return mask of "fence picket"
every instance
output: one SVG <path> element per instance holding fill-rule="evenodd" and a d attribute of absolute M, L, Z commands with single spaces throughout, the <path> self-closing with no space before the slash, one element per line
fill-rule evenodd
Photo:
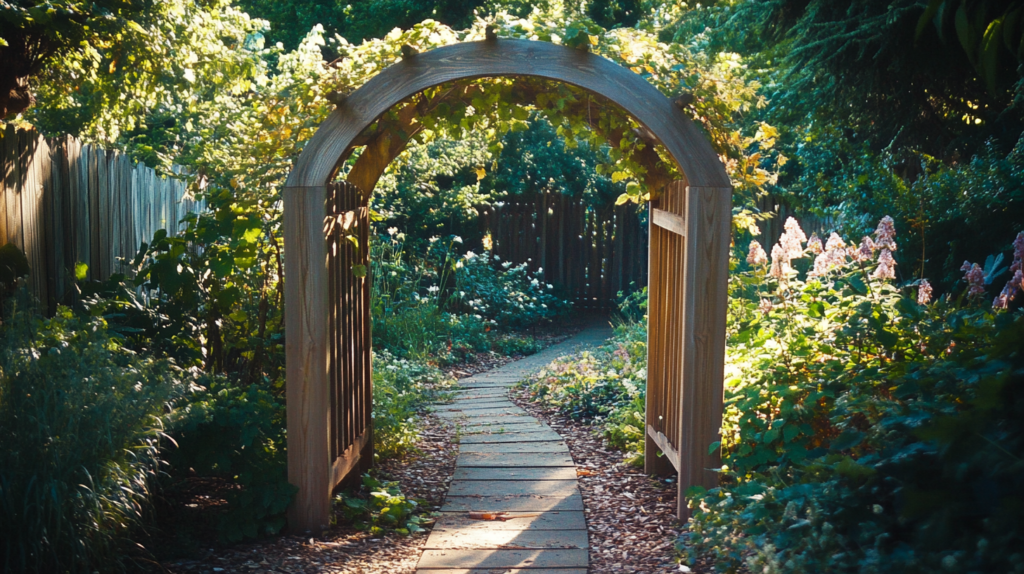
<path fill-rule="evenodd" d="M 185 200 L 185 183 L 179 179 L 159 177 L 153 169 L 132 161 L 125 155 L 81 143 L 69 135 L 48 139 L 31 130 L 18 130 L 8 124 L 0 133 L 0 235 L 0 244 L 13 243 L 26 254 L 30 265 L 28 284 L 39 301 L 51 315 L 59 303 L 70 303 L 73 296 L 72 282 L 75 263 L 87 263 L 89 280 L 102 280 L 123 270 L 117 260 L 134 258 L 142 240 L 148 241 L 159 226 L 166 226 L 172 236 L 180 232 L 178 221 L 189 211 L 201 211 L 205 207 L 202 201 Z"/>

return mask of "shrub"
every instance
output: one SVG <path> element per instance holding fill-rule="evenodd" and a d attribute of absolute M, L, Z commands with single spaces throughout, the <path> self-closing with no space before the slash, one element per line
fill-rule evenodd
<path fill-rule="evenodd" d="M 233 385 L 221 376 L 207 381 L 208 386 L 189 396 L 187 402 L 177 412 L 169 425 L 177 446 L 167 450 L 173 476 L 180 479 L 189 476 L 218 478 L 229 482 L 233 487 L 226 490 L 227 508 L 218 516 L 217 531 L 224 542 L 275 534 L 285 526 L 285 512 L 297 489 L 288 482 L 285 443 L 285 406 L 271 392 L 255 384 L 246 388 Z"/>
<path fill-rule="evenodd" d="M 413 448 L 417 440 L 420 426 L 417 421 L 417 412 L 451 384 L 451 380 L 435 367 L 422 363 L 395 357 L 386 350 L 374 351 L 373 374 L 374 392 L 373 407 L 374 439 L 375 457 L 389 457 L 399 455 Z"/>
<path fill-rule="evenodd" d="M 8 316 L 0 343 L 0 482 L 0 561 L 3 572 L 82 572 L 126 570 L 129 561 L 128 538 L 143 519 L 148 503 L 151 482 L 159 469 L 158 443 L 166 417 L 165 406 L 181 392 L 183 386 L 176 381 L 177 370 L 172 363 L 144 358 L 122 348 L 100 319 L 75 317 L 62 307 L 53 319 L 40 320 L 19 312 Z"/>
<path fill-rule="evenodd" d="M 887 252 L 896 249 L 891 220 L 882 220 L 873 246 L 846 247 L 838 236 L 805 247 L 795 222 L 790 222 L 769 266 L 763 252 L 754 247 L 748 260 L 753 270 L 733 276 L 721 487 L 706 491 L 690 489 L 693 520 L 680 542 L 686 560 L 692 563 L 700 553 L 712 554 L 720 571 L 737 571 L 745 565 L 757 572 L 857 572 L 1014 571 L 1019 568 L 1024 529 L 1021 517 L 1024 445 L 1024 316 L 994 311 L 988 299 L 968 295 L 931 302 L 925 282 L 897 289 Z M 816 252 L 813 267 L 804 257 Z"/>

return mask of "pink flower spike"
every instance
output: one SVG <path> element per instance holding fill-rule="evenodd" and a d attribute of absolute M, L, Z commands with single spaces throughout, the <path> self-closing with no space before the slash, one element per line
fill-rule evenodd
<path fill-rule="evenodd" d="M 985 282 L 984 270 L 976 263 L 972 264 L 966 261 L 960 271 L 965 271 L 964 280 L 969 284 L 968 297 L 976 297 L 984 294 L 985 290 L 984 286 Z"/>
<path fill-rule="evenodd" d="M 869 236 L 865 236 L 862 240 L 860 247 L 856 254 L 855 259 L 860 262 L 869 261 L 873 259 L 876 246 Z"/>
<path fill-rule="evenodd" d="M 932 287 L 927 279 L 923 279 L 919 282 L 918 289 L 918 293 L 917 302 L 921 305 L 928 305 L 931 301 L 933 288 Z"/>
<path fill-rule="evenodd" d="M 891 251 L 896 251 L 896 245 L 894 239 L 896 234 L 893 219 L 887 215 L 881 219 L 875 232 L 877 245 L 881 248 Z"/>
<path fill-rule="evenodd" d="M 746 259 L 747 263 L 753 266 L 761 266 L 768 262 L 767 255 L 759 242 L 755 240 L 750 243 L 748 255 Z"/>
<path fill-rule="evenodd" d="M 1024 270 L 1024 231 L 1021 231 L 1016 237 L 1013 243 L 1014 253 L 1013 262 L 1010 267 L 1010 272 L 1013 273 L 1017 271 Z"/>
<path fill-rule="evenodd" d="M 807 244 L 807 249 L 812 253 L 816 255 L 821 254 L 825 249 L 820 238 L 819 238 L 815 232 L 808 241 Z"/>
<path fill-rule="evenodd" d="M 896 264 L 891 254 L 890 250 L 883 248 L 879 256 L 878 262 L 878 266 L 871 276 L 876 279 L 881 280 L 889 279 L 890 280 L 895 279 L 894 268 Z"/>

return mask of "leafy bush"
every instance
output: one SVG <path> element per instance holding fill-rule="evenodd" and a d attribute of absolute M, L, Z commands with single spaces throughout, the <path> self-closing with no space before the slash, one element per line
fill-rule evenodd
<path fill-rule="evenodd" d="M 373 374 L 373 405 L 374 441 L 375 456 L 390 457 L 404 453 L 415 446 L 420 426 L 417 421 L 417 413 L 453 382 L 440 370 L 424 363 L 398 358 L 386 350 L 374 351 Z"/>
<path fill-rule="evenodd" d="M 220 378 L 213 378 L 207 388 L 192 394 L 172 419 L 170 427 L 178 448 L 169 448 L 167 458 L 171 465 L 171 473 L 179 478 L 187 476 L 212 477 L 228 481 L 234 486 L 226 491 L 227 507 L 218 517 L 217 532 L 223 541 L 235 541 L 278 533 L 284 526 L 286 510 L 297 490 L 287 479 L 287 462 L 285 446 L 285 406 L 271 392 L 258 386 L 240 387 Z"/>
<path fill-rule="evenodd" d="M 510 337 L 502 332 L 553 317 L 567 309 L 568 303 L 554 296 L 552 287 L 541 282 L 542 273 L 530 274 L 525 265 L 513 267 L 507 263 L 495 268 L 488 253 L 477 255 L 471 251 L 461 256 L 455 251 L 463 240 L 455 235 L 447 239 L 431 238 L 422 257 L 414 258 L 407 251 L 404 234 L 391 227 L 388 235 L 373 243 L 373 283 L 371 304 L 375 344 L 407 358 L 434 361 L 444 364 L 465 360 L 471 353 L 491 350 L 519 352 L 528 351 L 535 345 L 521 338 Z"/>
<path fill-rule="evenodd" d="M 696 487 L 689 494 L 694 518 L 680 542 L 685 559 L 691 563 L 703 552 L 714 556 L 718 570 L 734 572 L 744 565 L 758 572 L 858 572 L 1013 571 L 1020 568 L 1019 550 L 1024 542 L 1022 483 L 1024 384 L 1024 316 L 992 311 L 988 299 L 969 295 L 932 302 L 926 281 L 901 289 L 891 283 L 894 273 L 887 253 L 896 249 L 891 221 L 887 217 L 876 233 L 876 246 L 846 247 L 835 234 L 825 245 L 813 240 L 805 247 L 798 227 L 791 221 L 770 263 L 759 246 L 752 246 L 748 262 L 753 269 L 733 276 L 721 487 L 705 492 Z M 813 267 L 804 257 L 816 253 Z"/>
<path fill-rule="evenodd" d="M 0 341 L 0 472 L 0 567 L 5 572 L 82 572 L 126 570 L 130 561 L 129 537 L 145 516 L 151 485 L 160 464 L 158 444 L 166 418 L 166 406 L 184 390 L 176 377 L 181 374 L 172 363 L 145 358 L 123 348 L 100 319 L 74 316 L 62 307 L 52 320 L 35 319 L 22 312 L 7 316 Z"/>
<path fill-rule="evenodd" d="M 538 373 L 531 382 L 529 387 L 536 400 L 554 407 L 575 420 L 603 421 L 607 438 L 616 446 L 633 450 L 636 440 L 636 414 L 639 410 L 642 429 L 646 384 L 646 321 L 639 323 L 625 323 L 617 327 L 615 337 L 602 347 L 557 359 Z M 639 451 L 642 455 L 643 440 L 641 435 Z M 636 459 L 635 451 L 630 458 Z"/>
<path fill-rule="evenodd" d="M 531 273 L 526 264 L 514 265 L 509 261 L 502 262 L 487 251 L 477 255 L 470 250 L 456 262 L 457 271 L 455 275 L 457 288 L 456 298 L 459 308 L 487 319 L 499 326 L 507 328 L 525 327 L 556 316 L 568 310 L 570 303 L 555 296 L 553 286 L 543 282 L 543 268 Z"/>
<path fill-rule="evenodd" d="M 363 474 L 362 481 L 366 497 L 362 498 L 351 494 L 338 495 L 335 500 L 341 507 L 346 518 L 354 523 L 355 527 L 360 530 L 368 530 L 371 534 L 378 535 L 390 529 L 405 536 L 415 533 L 424 532 L 422 526 L 430 521 L 416 514 L 419 505 L 418 501 L 407 499 L 402 493 L 398 482 L 390 481 L 381 481 L 368 474 Z"/>

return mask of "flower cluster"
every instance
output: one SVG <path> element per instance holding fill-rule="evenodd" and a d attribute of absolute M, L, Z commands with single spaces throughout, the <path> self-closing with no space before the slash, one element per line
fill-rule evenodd
<path fill-rule="evenodd" d="M 758 241 L 755 240 L 750 243 L 748 257 L 747 255 L 746 262 L 752 266 L 759 266 L 764 265 L 768 261 L 766 253 Z"/>
<path fill-rule="evenodd" d="M 1014 251 L 1014 256 L 1013 261 L 1009 269 L 1011 277 L 993 303 L 993 307 L 997 309 L 1007 309 L 1010 301 L 1014 299 L 1020 290 L 1024 289 L 1024 232 L 1019 232 L 1013 243 Z"/>
<path fill-rule="evenodd" d="M 805 250 L 802 243 L 807 242 L 807 237 L 797 221 L 790 216 L 784 225 L 785 230 L 778 243 L 772 248 L 772 259 L 769 273 L 772 277 L 780 280 L 794 272 L 791 263 L 793 259 L 803 257 Z"/>
<path fill-rule="evenodd" d="M 816 236 L 812 237 L 812 242 L 809 242 L 809 248 L 815 239 L 817 242 L 817 253 L 812 270 L 808 274 L 809 277 L 823 277 L 830 271 L 845 264 L 847 255 L 847 247 L 844 242 L 836 233 L 832 233 L 822 249 L 821 242 Z"/>
<path fill-rule="evenodd" d="M 933 288 L 932 287 L 927 279 L 922 279 L 918 285 L 918 293 L 917 302 L 922 305 L 928 305 L 931 301 Z"/>
<path fill-rule="evenodd" d="M 960 269 L 964 274 L 963 280 L 969 285 L 968 297 L 977 297 L 985 294 L 985 290 L 984 286 L 986 278 L 982 267 L 976 263 L 971 263 L 965 260 Z"/>
<path fill-rule="evenodd" d="M 865 235 L 859 246 L 848 246 L 837 233 L 831 233 L 825 244 L 815 233 L 808 239 L 797 221 L 793 217 L 788 218 L 784 226 L 785 230 L 777 244 L 773 246 L 769 276 L 780 281 L 795 274 L 792 264 L 793 260 L 802 257 L 808 252 L 815 255 L 813 266 L 807 274 L 807 278 L 821 278 L 847 265 L 850 260 L 860 263 L 874 262 L 877 253 L 877 266 L 871 273 L 871 278 L 878 280 L 894 280 L 896 262 L 892 253 L 896 250 L 895 230 L 892 218 L 886 215 L 880 222 L 875 232 L 875 240 Z M 751 241 L 746 261 L 752 266 L 762 265 L 768 261 L 763 249 L 758 241 Z"/>

